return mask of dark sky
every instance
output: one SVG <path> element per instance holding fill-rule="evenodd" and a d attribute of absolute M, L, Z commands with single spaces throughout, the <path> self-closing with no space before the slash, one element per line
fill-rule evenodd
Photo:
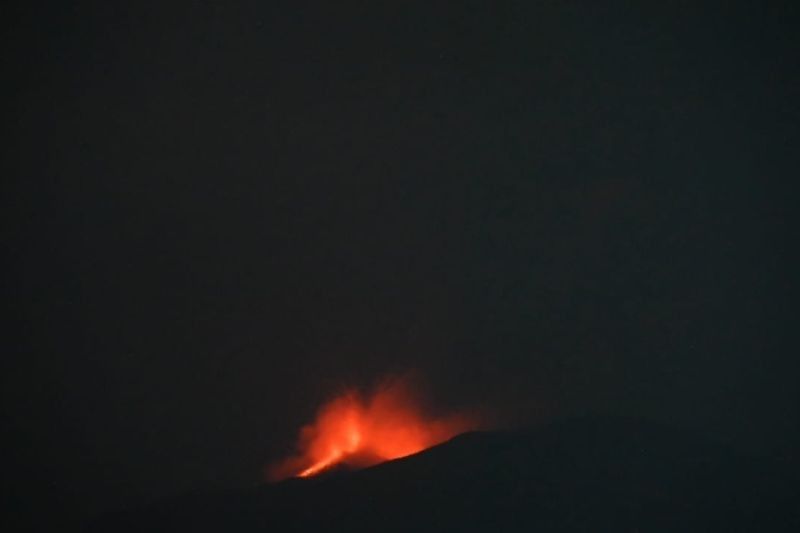
<path fill-rule="evenodd" d="M 435 3 L 290 4 L 254 1 L 119 6 L 116 2 L 28 4 L 3 15 L 4 85 L 12 87 L 10 174 L 2 183 L 5 276 L 3 301 L 14 316 L 4 343 L 3 406 L 18 452 L 10 457 L 33 495 L 42 491 L 82 512 L 93 512 L 198 488 L 246 485 L 259 481 L 264 464 L 285 452 L 319 403 L 345 384 L 367 384 L 388 374 L 414 370 L 424 377 L 435 409 L 489 408 L 504 423 L 527 423 L 587 411 L 640 415 L 700 430 L 744 449 L 787 455 L 800 441 L 796 363 L 790 341 L 794 302 L 788 225 L 798 128 L 796 9 L 730 2 L 723 11 L 696 1 L 646 2 L 647 8 L 601 2 Z"/>

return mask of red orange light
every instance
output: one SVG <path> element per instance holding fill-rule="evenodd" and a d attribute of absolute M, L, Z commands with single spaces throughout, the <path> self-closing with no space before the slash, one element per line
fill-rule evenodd
<path fill-rule="evenodd" d="M 319 411 L 314 422 L 301 429 L 298 454 L 271 467 L 269 477 L 274 480 L 289 477 L 310 477 L 340 463 L 345 463 L 352 467 L 361 468 L 384 461 L 407 456 L 444 441 L 459 433 L 476 427 L 475 421 L 465 416 L 440 418 L 425 416 L 406 381 L 394 381 L 378 389 L 372 395 L 364 396 L 355 391 L 348 391 L 323 405 Z"/>

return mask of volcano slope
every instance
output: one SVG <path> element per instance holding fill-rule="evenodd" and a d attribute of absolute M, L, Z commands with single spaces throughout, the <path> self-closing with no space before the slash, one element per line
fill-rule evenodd
<path fill-rule="evenodd" d="M 638 420 L 593 417 L 556 422 L 534 430 L 467 433 L 418 454 L 355 472 L 340 468 L 313 478 L 292 479 L 251 490 L 189 496 L 152 506 L 107 515 L 92 523 L 90 531 L 300 532 L 335 531 L 460 531 L 800 531 L 798 488 L 795 478 L 771 460 L 743 457 L 688 433 Z"/>

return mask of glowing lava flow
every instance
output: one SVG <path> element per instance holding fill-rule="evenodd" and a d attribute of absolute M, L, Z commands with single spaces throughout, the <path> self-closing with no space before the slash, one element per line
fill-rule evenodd
<path fill-rule="evenodd" d="M 354 391 L 348 391 L 322 406 L 314 422 L 301 429 L 298 454 L 275 465 L 269 470 L 269 478 L 275 480 L 290 477 L 311 477 L 339 464 L 345 464 L 354 468 L 360 468 L 412 454 L 444 441 L 461 432 L 476 428 L 475 420 L 462 416 L 432 418 L 424 415 L 406 382 L 395 381 L 378 389 L 372 394 L 365 397 Z"/>

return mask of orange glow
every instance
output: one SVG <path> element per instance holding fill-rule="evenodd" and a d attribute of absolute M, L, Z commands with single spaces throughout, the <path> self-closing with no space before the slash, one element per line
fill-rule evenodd
<path fill-rule="evenodd" d="M 362 468 L 385 461 L 410 455 L 442 442 L 461 432 L 476 428 L 476 420 L 461 415 L 442 418 L 426 416 L 412 393 L 407 381 L 392 381 L 366 396 L 352 389 L 324 404 L 318 412 L 314 422 L 301 429 L 297 454 L 269 468 L 268 476 L 272 481 L 289 477 L 310 477 L 339 464 L 345 464 L 354 468 Z"/>

